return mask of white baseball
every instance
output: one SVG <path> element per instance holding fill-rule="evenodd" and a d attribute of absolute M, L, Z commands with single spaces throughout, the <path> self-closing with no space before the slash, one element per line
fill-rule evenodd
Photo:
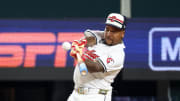
<path fill-rule="evenodd" d="M 68 42 L 63 42 L 62 47 L 64 50 L 69 51 L 67 50 L 71 49 L 71 44 Z"/>

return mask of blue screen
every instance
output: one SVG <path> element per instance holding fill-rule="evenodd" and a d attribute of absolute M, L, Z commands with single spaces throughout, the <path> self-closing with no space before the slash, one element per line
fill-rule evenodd
<path fill-rule="evenodd" d="M 128 19 L 127 24 L 127 28 L 125 34 L 124 42 L 126 47 L 125 50 L 126 55 L 124 67 L 127 68 L 150 68 L 154 70 L 162 70 L 172 68 L 172 70 L 176 69 L 180 67 L 180 47 L 179 43 L 180 39 L 179 40 L 180 34 L 180 19 L 156 18 L 152 19 L 144 18 L 135 18 L 133 19 Z M 58 32 L 83 32 L 87 29 L 98 30 L 104 30 L 105 24 L 104 25 L 105 19 L 67 19 L 65 20 L 0 20 L 0 31 L 3 32 L 52 32 L 56 37 Z M 39 67 L 37 66 L 53 67 L 54 57 L 55 53 L 50 54 L 52 55 L 46 55 L 38 56 L 36 66 Z M 66 66 L 69 67 L 73 67 L 73 59 L 69 56 L 67 56 Z M 52 43 L 50 44 L 60 45 L 63 43 L 54 42 L 56 43 Z M 23 48 L 26 45 L 22 45 Z M 2 58 L 3 56 L 4 55 L 0 55 Z M 172 29 L 177 29 L 175 30 Z"/>

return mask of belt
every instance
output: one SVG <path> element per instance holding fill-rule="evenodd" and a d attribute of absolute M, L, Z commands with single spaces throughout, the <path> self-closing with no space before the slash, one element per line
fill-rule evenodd
<path fill-rule="evenodd" d="M 90 94 L 99 94 L 106 95 L 107 94 L 109 90 L 103 89 L 98 89 L 90 88 L 80 87 L 76 89 L 75 90 L 80 94 L 85 94 L 83 95 Z"/>

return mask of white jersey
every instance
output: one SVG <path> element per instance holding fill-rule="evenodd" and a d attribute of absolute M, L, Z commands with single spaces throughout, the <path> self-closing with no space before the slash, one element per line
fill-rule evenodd
<path fill-rule="evenodd" d="M 74 77 L 73 77 L 75 85 L 75 88 L 84 87 L 92 88 L 112 90 L 111 83 L 113 83 L 114 79 L 123 67 L 125 56 L 124 49 L 125 47 L 123 43 L 111 46 L 109 46 L 105 44 L 101 41 L 101 38 L 97 38 L 97 44 L 92 47 L 87 48 L 90 50 L 95 50 L 95 54 L 99 56 L 98 59 L 98 60 L 102 65 L 104 69 L 104 72 L 99 72 L 91 73 L 87 72 L 89 73 L 85 76 L 82 76 L 80 73 L 78 65 L 76 67 L 74 73 Z"/>

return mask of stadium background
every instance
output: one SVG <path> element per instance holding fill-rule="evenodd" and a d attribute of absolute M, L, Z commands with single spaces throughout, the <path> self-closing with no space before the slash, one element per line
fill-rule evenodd
<path fill-rule="evenodd" d="M 123 71 L 117 77 L 113 85 L 115 89 L 113 93 L 113 101 L 170 101 L 170 97 L 174 101 L 180 101 L 180 91 L 179 72 L 175 71 L 165 72 L 156 72 L 151 70 L 148 65 L 148 48 L 142 48 L 148 43 L 147 39 L 149 30 L 154 27 L 179 27 L 180 23 L 180 13 L 178 13 L 180 8 L 178 5 L 180 1 L 176 0 L 171 1 L 167 0 L 153 0 L 149 1 L 139 0 L 131 0 L 131 12 L 132 17 L 128 19 L 127 27 L 128 26 L 125 40 L 127 51 L 125 67 Z M 1 34 L 5 34 L 14 32 L 28 34 L 24 32 L 39 32 L 37 33 L 52 32 L 56 38 L 59 33 L 66 32 L 72 34 L 80 33 L 87 29 L 98 29 L 103 30 L 105 18 L 109 12 L 120 12 L 120 0 L 90 0 L 82 1 L 84 0 L 69 1 L 65 0 L 57 1 L 59 0 L 50 1 L 46 0 L 30 1 L 15 0 L 17 1 L 1 1 L 0 18 L 0 30 Z M 73 70 L 72 71 L 73 63 L 72 59 L 68 55 L 66 58 L 70 63 L 66 62 L 65 67 L 61 68 L 52 65 L 54 54 L 47 56 L 39 56 L 35 67 L 31 68 L 27 68 L 22 64 L 17 67 L 1 67 L 0 72 L 0 101 L 65 101 L 71 92 L 73 88 L 72 76 Z M 60 43 L 51 43 L 49 45 L 60 46 L 63 41 L 58 42 Z M 28 44 L 19 44 L 24 47 Z M 2 46 L 5 43 L 0 43 Z"/>

